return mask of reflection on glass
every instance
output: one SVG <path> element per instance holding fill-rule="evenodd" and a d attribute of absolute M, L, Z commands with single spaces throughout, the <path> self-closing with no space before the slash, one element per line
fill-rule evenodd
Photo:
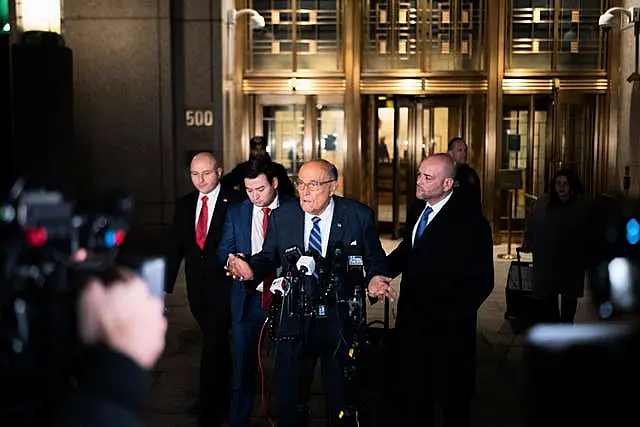
<path fill-rule="evenodd" d="M 600 0 L 512 0 L 512 7 L 510 15 L 510 25 L 511 29 L 510 44 L 511 55 L 509 67 L 527 69 L 598 69 L 602 67 L 600 61 L 601 33 L 598 26 L 598 19 L 606 3 Z"/>
<path fill-rule="evenodd" d="M 266 25 L 264 30 L 250 32 L 248 69 L 257 70 L 283 70 L 294 71 L 302 69 L 337 71 L 343 70 L 341 47 L 344 43 L 342 37 L 342 0 L 261 0 L 253 0 L 253 8 L 259 11 L 265 18 Z"/>
<path fill-rule="evenodd" d="M 423 157 L 436 153 L 444 153 L 448 151 L 449 129 L 449 107 L 429 107 L 425 106 L 423 113 Z"/>
<path fill-rule="evenodd" d="M 601 11 L 601 0 L 562 0 L 558 23 L 560 39 L 558 66 L 561 69 L 594 69 L 599 68 L 599 58 L 600 36 L 598 21 Z"/>
<path fill-rule="evenodd" d="M 484 52 L 482 42 L 485 13 L 485 0 L 451 0 L 447 1 L 425 0 L 391 0 L 385 1 L 365 0 L 363 19 L 363 66 L 364 70 L 389 69 L 420 69 L 424 71 L 461 71 L 482 70 Z"/>
<path fill-rule="evenodd" d="M 558 166 L 572 169 L 577 173 L 583 183 L 588 184 L 591 180 L 594 144 L 594 118 L 595 112 L 594 97 L 586 97 L 573 98 L 570 103 L 560 102 L 558 108 L 558 137 L 561 142 L 554 151 L 554 156 L 557 160 Z"/>
<path fill-rule="evenodd" d="M 513 5 L 511 17 L 511 68 L 518 68 L 551 69 L 553 52 L 554 34 L 554 0 L 512 0 Z"/>
<path fill-rule="evenodd" d="M 346 152 L 346 138 L 344 126 L 344 111 L 343 106 L 318 106 L 319 111 L 318 118 L 318 153 L 317 157 L 324 159 L 334 164 L 338 170 L 340 175 L 338 182 L 337 194 L 342 195 L 344 188 L 343 180 L 344 172 L 344 164 Z"/>
<path fill-rule="evenodd" d="M 376 167 L 376 187 L 378 199 L 378 221 L 383 222 L 393 222 L 393 173 L 394 145 L 394 107 L 382 107 L 377 109 L 378 115 L 378 161 Z"/>
<path fill-rule="evenodd" d="M 269 142 L 268 147 L 269 153 L 273 160 L 283 164 L 290 176 L 296 176 L 299 169 L 305 161 L 311 158 L 305 152 L 303 143 L 304 139 L 304 116 L 303 118 L 304 105 L 294 105 L 288 106 L 263 106 L 263 128 Z"/>

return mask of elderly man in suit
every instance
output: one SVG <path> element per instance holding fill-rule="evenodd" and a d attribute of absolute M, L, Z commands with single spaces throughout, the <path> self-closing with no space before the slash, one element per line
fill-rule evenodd
<path fill-rule="evenodd" d="M 404 239 L 388 257 L 393 278 L 402 273 L 401 289 L 396 322 L 398 345 L 395 351 L 398 386 L 393 391 L 398 398 L 400 426 L 432 426 L 435 403 L 441 406 L 445 427 L 468 427 L 470 423 L 470 401 L 475 385 L 476 327 L 478 309 L 492 291 L 494 284 L 492 232 L 487 221 L 478 210 L 470 208 L 466 200 L 452 197 L 455 168 L 453 161 L 445 154 L 435 154 L 422 161 L 419 167 L 416 194 L 418 201 L 410 208 Z M 374 277 L 368 288 L 370 295 L 381 297 L 395 297 L 395 290 L 389 286 L 390 278 Z"/>
<path fill-rule="evenodd" d="M 232 334 L 234 361 L 229 419 L 232 427 L 249 427 L 258 363 L 260 331 L 264 324 L 271 302 L 270 283 L 274 277 L 270 277 L 261 282 L 249 281 L 234 281 L 231 293 Z M 221 265 L 225 265 L 230 254 L 240 254 L 247 259 L 261 251 L 270 215 L 282 204 L 295 203 L 294 199 L 280 196 L 277 190 L 279 186 L 277 171 L 272 162 L 253 159 L 244 179 L 244 185 L 248 199 L 229 208 L 218 252 L 218 259 Z"/>
<path fill-rule="evenodd" d="M 215 258 L 216 252 L 221 237 L 228 205 L 240 198 L 236 191 L 223 188 L 219 182 L 222 171 L 215 156 L 203 151 L 193 157 L 190 166 L 191 179 L 195 190 L 180 198 L 176 203 L 166 256 L 167 262 L 165 290 L 172 293 L 180 266 L 183 258 L 188 300 L 191 311 L 203 334 L 203 339 L 200 368 L 199 400 L 189 410 L 199 415 L 201 424 L 214 425 L 222 423 L 228 410 L 231 361 L 229 339 L 231 282 Z"/>
<path fill-rule="evenodd" d="M 261 253 L 252 256 L 249 263 L 230 254 L 228 265 L 229 273 L 239 279 L 260 281 L 272 271 L 281 266 L 286 271 L 291 267 L 284 251 L 297 247 L 309 251 L 316 251 L 320 254 L 319 265 L 340 246 L 344 248 L 355 245 L 361 249 L 365 270 L 369 278 L 386 272 L 386 259 L 375 226 L 373 210 L 358 202 L 334 195 L 337 185 L 338 173 L 334 165 L 324 160 L 314 160 L 304 164 L 300 171 L 296 184 L 300 197 L 299 203 L 280 206 L 270 217 L 266 238 Z M 350 320 L 348 300 L 334 297 L 339 293 L 353 294 L 353 284 L 345 280 L 331 296 L 324 316 L 305 317 L 304 328 L 304 344 L 300 338 L 279 342 L 276 357 L 276 391 L 279 408 L 278 427 L 296 427 L 306 425 L 306 404 L 315 366 L 318 358 L 322 361 L 324 389 L 327 394 L 327 426 L 356 425 L 353 419 L 340 420 L 340 412 L 344 409 L 348 399 L 345 390 L 345 365 L 352 335 L 348 333 Z M 285 320 L 278 326 L 293 333 L 299 331 L 301 321 L 297 319 Z M 309 282 L 325 283 L 322 271 L 315 280 L 309 277 Z"/>

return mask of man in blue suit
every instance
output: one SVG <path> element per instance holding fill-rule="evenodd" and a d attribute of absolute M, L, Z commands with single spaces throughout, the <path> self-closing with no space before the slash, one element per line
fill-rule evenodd
<path fill-rule="evenodd" d="M 230 254 L 227 266 L 228 274 L 236 279 L 260 281 L 272 271 L 280 266 L 286 271 L 290 269 L 289 260 L 284 252 L 296 246 L 304 252 L 317 251 L 321 257 L 318 262 L 319 266 L 339 248 L 360 247 L 367 277 L 365 283 L 373 277 L 387 273 L 386 257 L 376 230 L 373 211 L 368 207 L 354 200 L 335 196 L 338 174 L 335 166 L 325 160 L 314 160 L 304 164 L 300 170 L 296 184 L 300 197 L 299 204 L 284 204 L 274 212 L 269 222 L 267 235 L 261 252 L 252 256 L 249 262 Z M 353 295 L 354 284 L 346 280 L 329 296 L 325 316 L 318 315 L 304 320 L 304 342 L 300 338 L 279 342 L 276 354 L 276 391 L 279 408 L 278 427 L 300 427 L 306 425 L 306 404 L 315 366 L 319 358 L 322 363 L 323 383 L 327 398 L 327 426 L 332 427 L 338 425 L 355 425 L 355 419 L 340 420 L 340 415 L 347 403 L 345 371 L 352 336 L 348 330 L 354 326 L 350 322 L 348 299 L 339 295 Z M 300 327 L 300 320 L 283 316 L 284 320 L 277 326 L 282 330 L 294 331 Z M 323 283 L 323 271 L 319 270 L 318 283 Z"/>
<path fill-rule="evenodd" d="M 261 281 L 234 281 L 231 292 L 232 338 L 235 359 L 232 380 L 231 403 L 229 419 L 232 427 L 249 427 L 255 385 L 259 340 L 261 329 L 264 323 L 270 300 L 269 284 L 273 277 L 268 277 Z M 240 254 L 248 260 L 251 255 L 261 251 L 270 214 L 282 203 L 292 202 L 293 199 L 279 197 L 277 190 L 279 183 L 273 163 L 268 161 L 253 160 L 245 172 L 244 183 L 248 199 L 229 208 L 218 251 L 218 261 L 225 265 L 230 254 Z"/>

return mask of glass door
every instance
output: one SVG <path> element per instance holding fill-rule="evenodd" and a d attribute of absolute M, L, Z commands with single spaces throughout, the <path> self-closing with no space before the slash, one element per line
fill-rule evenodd
<path fill-rule="evenodd" d="M 256 96 L 256 114 L 254 118 L 254 128 L 256 133 L 265 136 L 269 143 L 267 149 L 274 161 L 283 164 L 292 178 L 296 177 L 301 166 L 307 161 L 320 158 L 328 160 L 336 166 L 339 172 L 337 194 L 343 195 L 343 179 L 346 151 L 345 115 L 342 96 L 322 95 L 308 95 L 280 96 Z"/>
<path fill-rule="evenodd" d="M 582 94 L 558 94 L 554 95 L 517 95 L 504 97 L 503 124 L 503 146 L 500 172 L 502 181 L 500 193 L 499 226 L 501 232 L 508 232 L 508 214 L 512 214 L 512 231 L 519 233 L 523 231 L 527 214 L 535 202 L 549 190 L 549 181 L 560 168 L 569 168 L 576 172 L 589 193 L 592 179 L 595 129 L 595 96 Z M 520 173 L 522 186 L 517 190 L 510 190 L 503 187 L 508 174 Z"/>
<path fill-rule="evenodd" d="M 415 197 L 416 170 L 420 162 L 426 155 L 438 152 L 446 152 L 448 141 L 453 135 L 462 135 L 462 97 L 449 97 L 445 98 L 396 96 L 375 96 L 375 105 L 377 122 L 375 131 L 371 132 L 375 142 L 375 149 L 374 203 L 381 232 L 390 234 L 395 239 L 402 235 L 408 207 Z"/>

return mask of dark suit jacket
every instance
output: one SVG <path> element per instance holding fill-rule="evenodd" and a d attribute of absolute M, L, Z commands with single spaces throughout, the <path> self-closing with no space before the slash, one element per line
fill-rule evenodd
<path fill-rule="evenodd" d="M 229 254 L 241 253 L 247 255 L 249 259 L 252 251 L 251 242 L 253 204 L 248 198 L 241 203 L 229 207 L 222 235 L 218 249 L 218 262 L 221 266 L 225 265 Z M 240 321 L 245 310 L 248 293 L 253 292 L 260 282 L 254 280 L 250 281 L 233 281 L 232 292 L 239 298 L 232 298 L 232 301 L 239 301 L 237 305 L 231 307 L 232 320 L 236 323 Z M 280 207 L 287 204 L 298 204 L 298 200 L 283 196 L 279 196 Z M 276 210 L 274 210 L 271 215 L 275 214 Z"/>
<path fill-rule="evenodd" d="M 199 192 L 195 191 L 187 194 L 177 201 L 172 225 L 170 233 L 167 254 L 165 290 L 171 294 L 173 290 L 182 259 L 185 259 L 185 275 L 189 300 L 193 310 L 193 306 L 201 297 L 204 287 L 211 288 L 219 284 L 224 287 L 223 291 L 229 293 L 230 284 L 225 271 L 218 263 L 216 257 L 217 248 L 220 240 L 228 206 L 240 199 L 237 191 L 222 187 L 215 206 L 205 243 L 204 249 L 200 249 L 196 242 L 195 234 L 196 210 Z"/>
<path fill-rule="evenodd" d="M 246 196 L 244 182 L 244 178 L 252 165 L 250 160 L 238 164 L 228 173 L 221 178 L 221 184 L 230 188 L 238 187 L 244 198 Z M 282 196 L 291 197 L 296 197 L 296 191 L 294 185 L 289 177 L 286 169 L 282 164 L 272 161 L 278 181 L 278 194 Z"/>
<path fill-rule="evenodd" d="M 381 245 L 378 233 L 375 227 L 374 213 L 370 208 L 356 201 L 338 196 L 333 196 L 335 204 L 328 244 L 329 250 L 339 242 L 346 247 L 355 241 L 362 249 L 365 270 L 367 274 L 367 282 L 373 276 L 379 274 L 385 274 L 388 270 L 384 251 Z M 286 270 L 290 267 L 283 255 L 286 249 L 297 246 L 304 252 L 304 212 L 298 203 L 291 203 L 280 207 L 274 211 L 270 219 L 267 234 L 262 251 L 251 258 L 250 264 L 254 272 L 254 278 L 260 281 L 270 272 L 281 266 Z"/>
<path fill-rule="evenodd" d="M 425 355 L 422 360 L 427 364 L 427 376 L 434 392 L 456 390 L 472 393 L 475 380 L 475 355 L 477 310 L 493 289 L 494 282 L 492 233 L 488 222 L 480 213 L 462 200 L 452 197 L 427 227 L 422 236 L 412 249 L 411 240 L 413 229 L 425 206 L 425 201 L 416 201 L 410 209 L 403 241 L 388 257 L 393 277 L 402 274 L 396 329 L 400 337 L 413 342 L 408 351 L 424 350 Z"/>

